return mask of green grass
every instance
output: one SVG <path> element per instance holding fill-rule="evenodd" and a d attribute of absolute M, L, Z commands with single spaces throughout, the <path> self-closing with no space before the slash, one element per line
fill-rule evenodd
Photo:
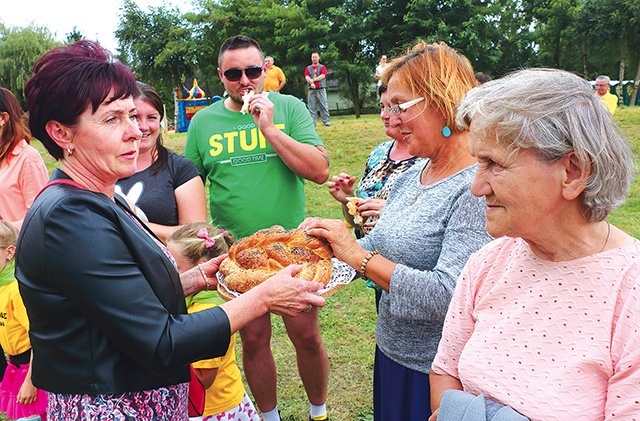
<path fill-rule="evenodd" d="M 324 341 L 329 353 L 330 365 L 328 408 L 332 419 L 339 421 L 359 421 L 372 420 L 372 382 L 375 321 L 376 317 L 373 294 L 361 281 L 355 281 L 327 300 L 327 306 L 320 311 L 320 323 Z M 331 160 L 331 174 L 345 172 L 359 176 L 370 150 L 386 137 L 378 115 L 364 115 L 360 120 L 350 116 L 332 117 L 331 127 L 318 126 L 318 130 L 327 147 Z M 278 369 L 278 383 L 279 405 L 284 421 L 305 420 L 308 412 L 308 402 L 297 373 L 294 351 L 279 317 L 273 317 L 274 326 L 272 345 Z M 341 218 L 341 208 L 329 194 L 325 186 L 306 182 L 307 215 L 334 218 Z M 637 179 L 632 187 L 627 203 L 610 216 L 610 221 L 635 237 L 640 238 L 640 222 L 637 217 L 640 212 L 640 184 Z M 640 107 L 621 107 L 614 117 L 630 138 L 632 145 L 636 151 L 640 151 Z M 165 144 L 177 152 L 183 152 L 186 134 L 171 134 L 166 139 Z M 241 349 L 238 345 L 238 363 L 241 368 Z M 54 167 L 52 160 L 47 158 L 49 169 Z M 37 147 L 41 147 L 38 142 L 33 142 Z"/>

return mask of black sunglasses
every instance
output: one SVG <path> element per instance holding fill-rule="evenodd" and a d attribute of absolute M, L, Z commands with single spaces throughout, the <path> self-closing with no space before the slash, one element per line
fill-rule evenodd
<path fill-rule="evenodd" d="M 222 72 L 226 79 L 233 82 L 239 81 L 241 79 L 243 72 L 250 79 L 256 79 L 260 77 L 263 72 L 263 68 L 260 66 L 251 66 L 244 69 L 229 69 Z"/>

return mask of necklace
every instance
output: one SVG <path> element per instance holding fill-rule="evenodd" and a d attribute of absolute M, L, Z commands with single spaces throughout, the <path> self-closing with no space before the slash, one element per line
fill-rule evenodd
<path fill-rule="evenodd" d="M 611 230 L 611 223 L 610 225 L 609 221 L 604 221 L 607 223 L 608 229 L 608 230 L 604 245 L 603 245 L 601 250 L 597 253 L 600 253 L 604 251 L 607 245 L 610 238 Z"/>
<path fill-rule="evenodd" d="M 437 181 L 437 178 L 446 170 L 464 153 L 466 149 L 462 148 L 453 158 L 449 160 L 445 166 L 435 174 L 433 176 L 434 181 Z M 410 205 L 415 204 L 420 195 L 426 190 L 421 188 L 410 203 Z M 431 166 L 431 159 L 423 171 L 424 174 L 426 174 Z M 420 184 L 422 184 L 422 173 L 420 179 Z"/>
<path fill-rule="evenodd" d="M 446 170 L 464 153 L 466 149 L 462 148 L 453 158 L 449 160 L 445 166 L 435 174 L 431 177 L 435 179 L 436 179 Z M 432 162 L 431 159 L 425 168 L 424 173 L 425 175 L 429 171 L 432 166 Z"/>

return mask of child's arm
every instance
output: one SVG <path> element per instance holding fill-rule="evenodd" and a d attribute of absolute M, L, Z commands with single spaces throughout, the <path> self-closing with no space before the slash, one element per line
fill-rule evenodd
<path fill-rule="evenodd" d="M 210 388 L 214 381 L 217 375 L 218 368 L 205 369 L 194 368 L 196 376 L 200 381 L 206 389 Z"/>
<path fill-rule="evenodd" d="M 21 387 L 17 396 L 17 402 L 24 405 L 28 404 L 32 404 L 36 400 L 37 396 L 37 388 L 34 387 L 31 380 L 32 365 L 33 353 L 31 353 L 30 363 L 26 377 Z"/>

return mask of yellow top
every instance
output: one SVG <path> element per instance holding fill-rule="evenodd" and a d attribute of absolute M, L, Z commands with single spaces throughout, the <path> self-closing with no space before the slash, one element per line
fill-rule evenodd
<path fill-rule="evenodd" d="M 212 416 L 229 410 L 239 405 L 242 401 L 245 392 L 240 372 L 236 364 L 235 343 L 235 334 L 231 338 L 230 344 L 226 354 L 222 357 L 194 362 L 192 367 L 200 369 L 208 369 L 217 368 L 218 372 L 212 385 L 206 390 L 205 407 L 203 416 Z M 189 314 L 216 306 L 214 304 L 205 304 L 197 302 L 192 302 L 188 309 Z"/>
<path fill-rule="evenodd" d="M 282 70 L 277 66 L 273 65 L 267 70 L 267 74 L 264 81 L 264 91 L 272 91 L 277 90 L 279 86 L 282 81 L 286 81 L 286 78 Z"/>
<path fill-rule="evenodd" d="M 611 113 L 613 115 L 615 112 L 617 108 L 618 102 L 618 97 L 615 95 L 609 92 L 607 92 L 604 96 L 600 96 L 596 93 L 604 102 L 607 108 Z"/>
<path fill-rule="evenodd" d="M 19 293 L 18 282 L 14 281 L 4 286 L 0 287 L 0 343 L 4 351 L 9 355 L 17 355 L 26 351 L 31 348 L 28 334 L 29 328 L 29 322 L 23 301 Z"/>

